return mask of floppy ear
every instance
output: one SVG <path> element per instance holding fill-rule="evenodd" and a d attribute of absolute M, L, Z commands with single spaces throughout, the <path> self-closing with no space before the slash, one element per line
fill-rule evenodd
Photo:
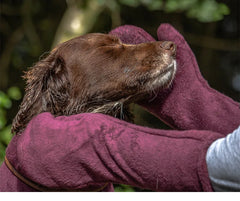
<path fill-rule="evenodd" d="M 63 58 L 53 53 L 44 59 L 40 61 L 27 72 L 24 76 L 27 82 L 26 92 L 22 102 L 19 110 L 13 121 L 12 128 L 12 133 L 19 133 L 23 131 L 29 121 L 36 115 L 42 112 L 49 112 L 56 116 L 59 115 L 64 114 L 64 109 L 67 105 L 69 100 L 69 88 L 70 84 L 68 78 L 67 72 Z"/>

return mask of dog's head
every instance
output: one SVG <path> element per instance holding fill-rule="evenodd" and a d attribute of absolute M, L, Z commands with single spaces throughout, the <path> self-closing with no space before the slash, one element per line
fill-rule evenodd
<path fill-rule="evenodd" d="M 57 46 L 47 57 L 40 61 L 26 73 L 27 84 L 26 93 L 17 115 L 14 120 L 12 131 L 17 133 L 23 130 L 26 125 L 34 115 L 43 112 L 50 112 L 55 115 L 68 115 L 85 112 L 100 112 L 114 116 L 113 112 L 115 106 L 129 103 L 138 100 L 151 91 L 160 88 L 165 88 L 170 84 L 174 77 L 176 70 L 176 63 L 175 58 L 176 48 L 174 44 L 168 41 L 144 43 L 136 45 L 123 44 L 117 36 L 106 34 L 89 34 L 72 39 Z"/>

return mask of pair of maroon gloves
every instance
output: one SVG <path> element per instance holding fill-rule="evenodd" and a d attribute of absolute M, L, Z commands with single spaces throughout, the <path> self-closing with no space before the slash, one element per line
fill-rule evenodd
<path fill-rule="evenodd" d="M 172 87 L 158 94 L 157 98 L 151 102 L 147 101 L 140 104 L 145 108 L 176 130 L 166 130 L 152 129 L 131 124 L 106 115 L 85 113 L 66 117 L 62 116 L 55 118 L 50 113 L 43 113 L 34 118 L 20 136 L 15 136 L 9 145 L 6 153 L 7 161 L 0 167 L 0 191 L 57 191 L 61 190 L 70 191 L 113 191 L 113 183 L 127 184 L 155 191 L 213 191 L 209 177 L 206 162 L 206 153 L 210 145 L 217 139 L 224 137 L 235 130 L 240 124 L 240 109 L 238 103 L 211 88 L 201 75 L 194 55 L 184 38 L 171 26 L 163 23 L 158 30 L 158 40 L 174 41 L 177 46 L 177 73 Z M 140 28 L 133 26 L 121 26 L 110 33 L 116 35 L 125 43 L 136 44 L 146 42 L 155 41 L 150 35 Z M 10 163 L 12 168 L 7 167 L 5 163 Z"/>

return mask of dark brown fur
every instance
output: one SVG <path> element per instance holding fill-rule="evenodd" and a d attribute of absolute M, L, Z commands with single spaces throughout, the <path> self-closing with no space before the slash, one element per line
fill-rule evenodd
<path fill-rule="evenodd" d="M 12 133 L 21 133 L 24 129 L 29 121 L 36 115 L 42 112 L 49 112 L 56 116 L 63 115 L 69 115 L 87 112 L 98 112 L 108 114 L 125 120 L 130 121 L 131 115 L 128 109 L 129 103 L 134 102 L 142 98 L 150 91 L 154 91 L 156 88 L 168 86 L 174 76 L 176 68 L 173 64 L 175 51 L 175 46 L 170 42 L 155 42 L 136 45 L 131 45 L 123 44 L 117 37 L 105 34 L 87 34 L 87 35 L 75 38 L 59 45 L 45 58 L 40 61 L 27 72 L 24 77 L 27 82 L 26 92 L 18 112 L 13 122 Z"/>

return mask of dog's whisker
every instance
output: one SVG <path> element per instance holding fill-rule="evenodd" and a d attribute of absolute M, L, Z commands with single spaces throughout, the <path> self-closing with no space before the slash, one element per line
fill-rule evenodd
<path fill-rule="evenodd" d="M 168 87 L 172 87 L 171 82 L 175 74 L 176 68 L 176 62 L 173 57 L 176 51 L 165 49 L 160 44 L 163 42 L 158 41 L 151 43 L 142 43 L 138 45 L 123 45 L 117 40 L 113 40 L 113 36 L 106 34 L 92 33 L 69 40 L 59 45 L 53 50 L 40 57 L 40 61 L 35 64 L 24 76 L 27 82 L 26 92 L 19 110 L 13 122 L 12 133 L 21 133 L 32 118 L 42 112 L 49 112 L 55 116 L 66 115 L 70 115 L 89 112 L 92 113 L 101 113 L 116 117 L 128 121 L 133 120 L 128 104 L 136 102 L 150 95 L 152 101 L 157 97 L 159 90 Z"/>
<path fill-rule="evenodd" d="M 149 99 L 149 102 L 151 102 L 156 98 L 158 93 L 156 92 L 152 85 L 149 85 L 150 90 L 149 88 L 151 99 Z"/>

